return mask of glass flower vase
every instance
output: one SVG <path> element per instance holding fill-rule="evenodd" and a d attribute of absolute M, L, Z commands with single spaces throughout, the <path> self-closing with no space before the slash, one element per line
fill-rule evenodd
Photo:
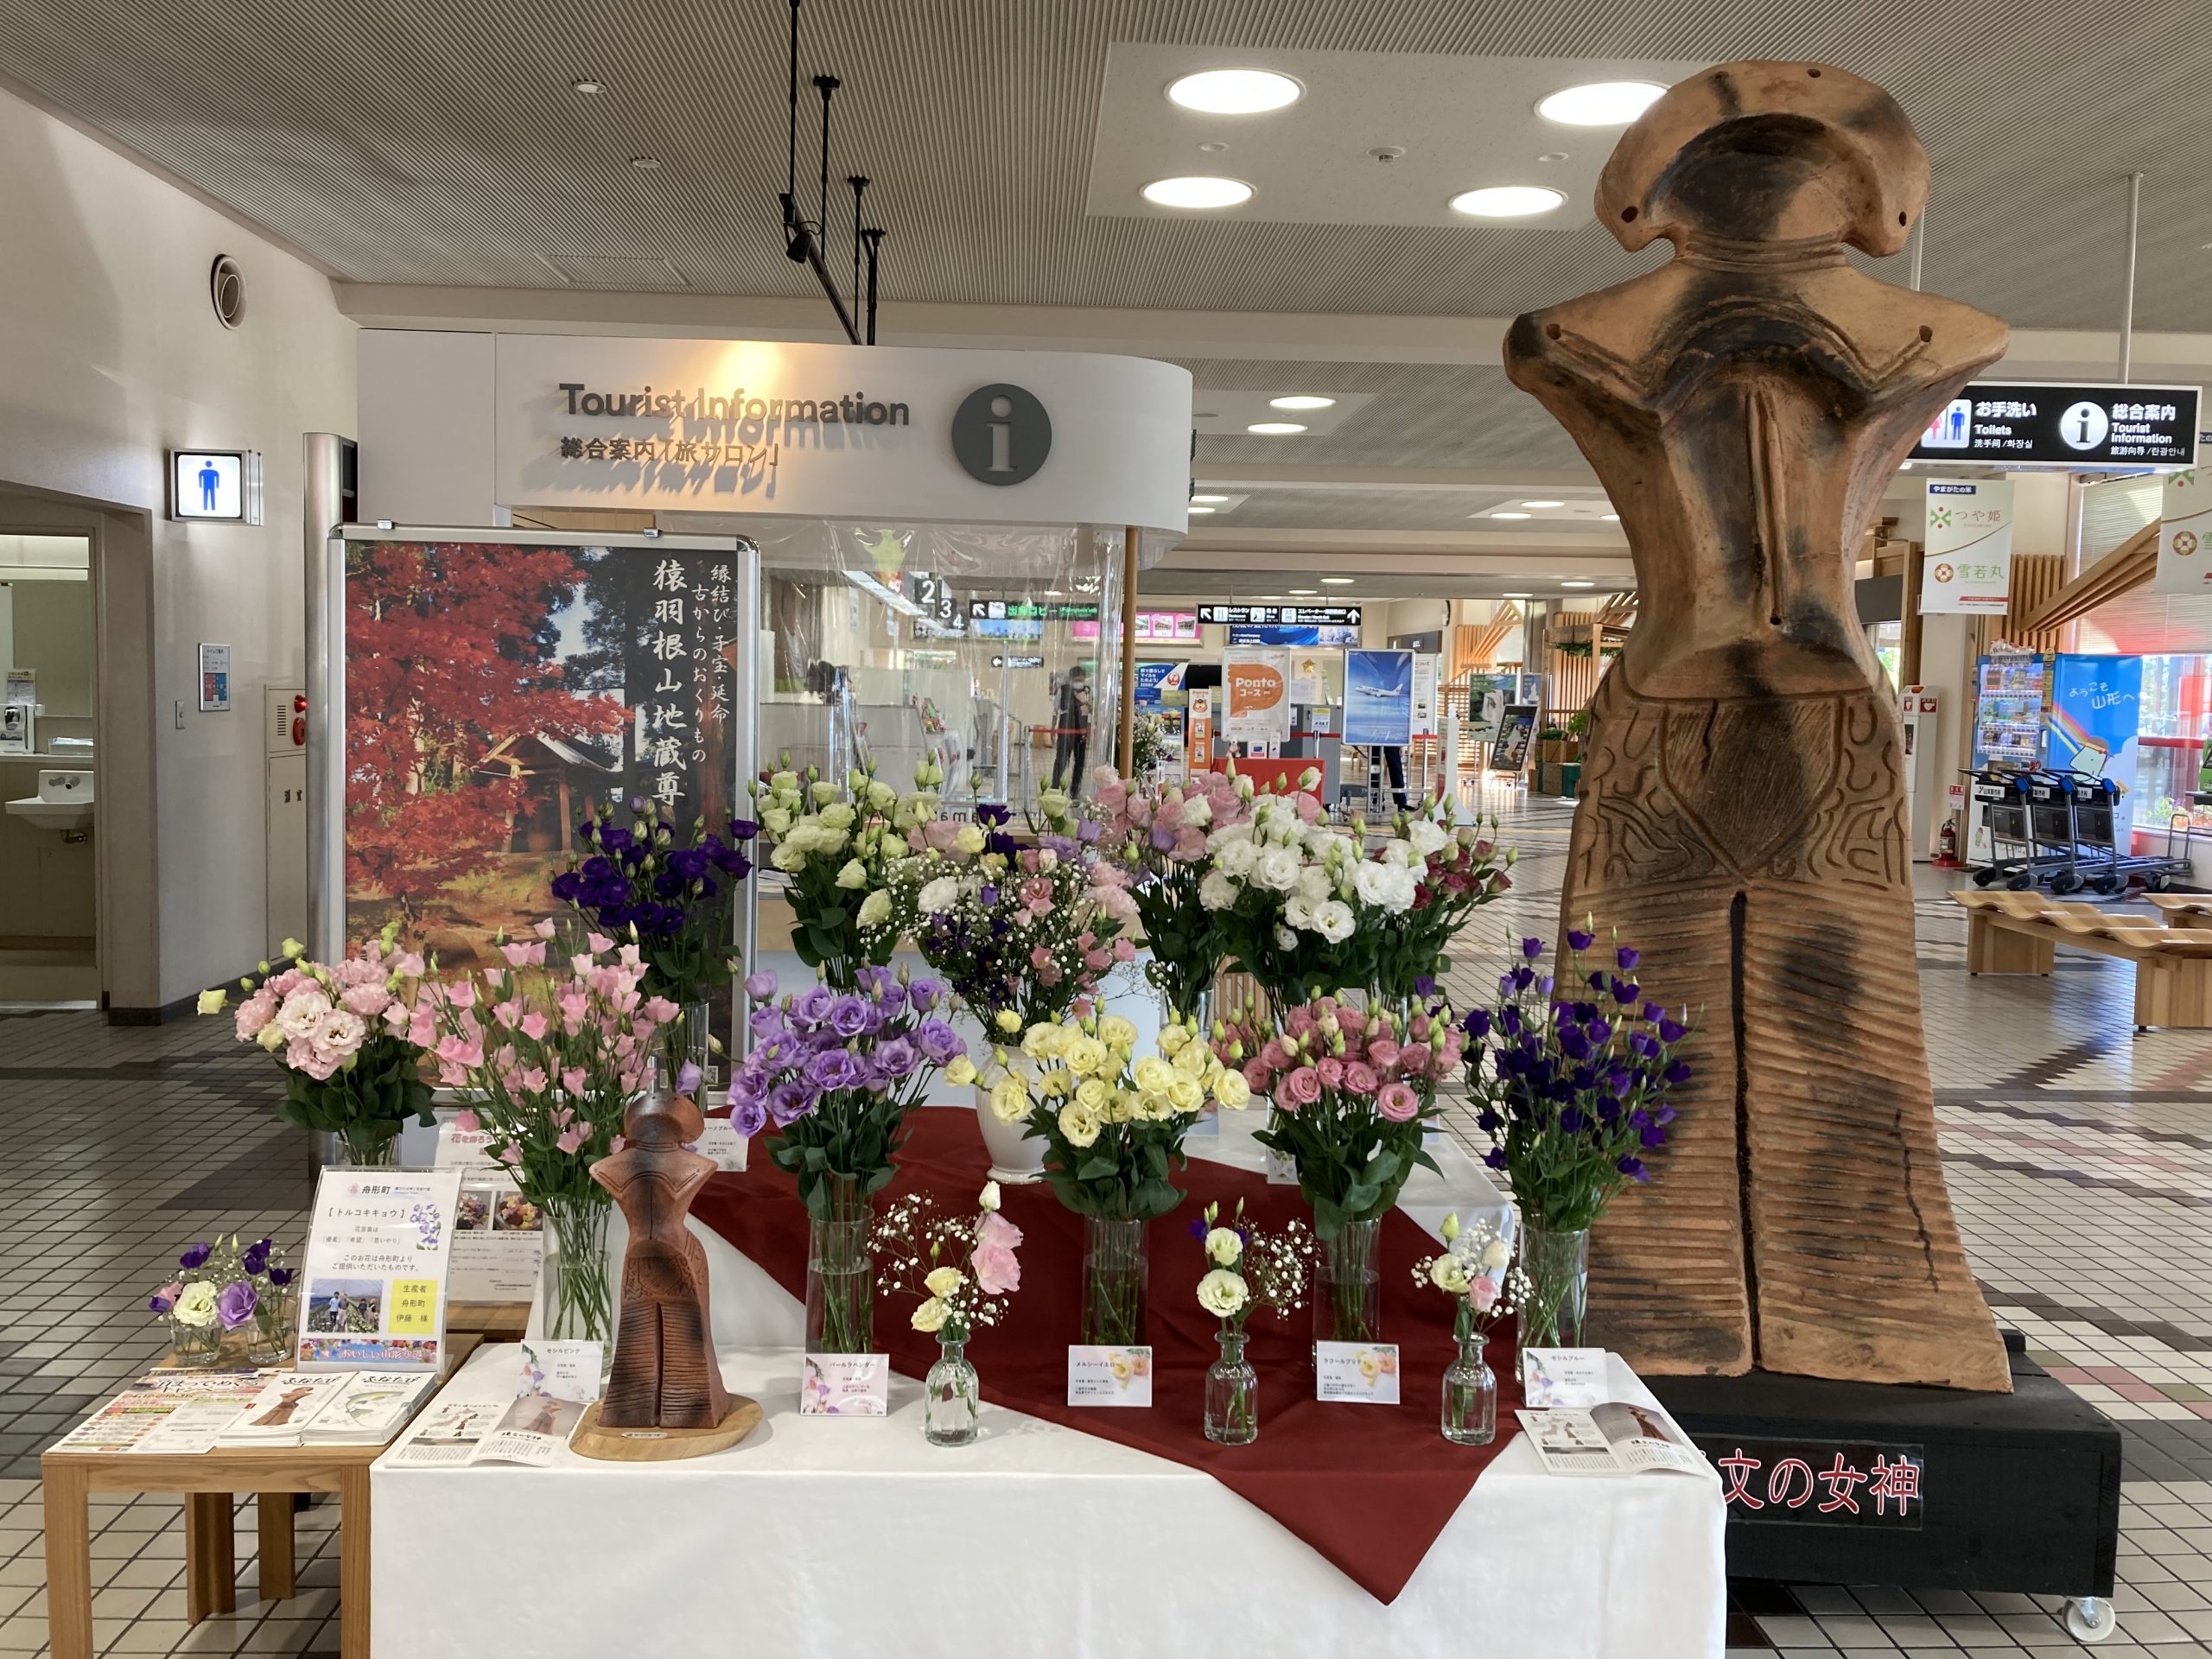
<path fill-rule="evenodd" d="M 196 1323 L 172 1315 L 171 1321 L 172 1342 L 171 1364 L 178 1368 L 196 1369 L 217 1366 L 221 1357 L 224 1332 L 219 1320 L 211 1316 L 205 1323 Z"/>
<path fill-rule="evenodd" d="M 697 1068 L 702 1089 L 721 1081 L 711 1074 L 711 1004 L 704 1000 L 683 1005 L 664 1030 L 666 1074 L 672 1084 L 687 1064 Z"/>
<path fill-rule="evenodd" d="M 336 1132 L 337 1166 L 353 1168 L 385 1168 L 397 1166 L 403 1122 L 380 1118 L 351 1120 Z"/>
<path fill-rule="evenodd" d="M 1135 1217 L 1086 1217 L 1085 1243 L 1082 1270 L 1082 1344 L 1088 1345 L 1125 1347 L 1145 1345 L 1147 1274 L 1144 1221 Z"/>
<path fill-rule="evenodd" d="M 258 1286 L 258 1294 L 248 1333 L 247 1359 L 256 1366 L 288 1365 L 294 1363 L 298 1325 L 299 1287 L 296 1278 L 290 1285 L 278 1286 L 265 1281 Z"/>
<path fill-rule="evenodd" d="M 1484 1359 L 1482 1336 L 1474 1334 L 1459 1337 L 1458 1355 L 1443 1376 L 1440 1427 L 1444 1438 L 1457 1445 L 1478 1446 L 1490 1444 L 1497 1435 L 1497 1380 Z"/>
<path fill-rule="evenodd" d="M 539 1201 L 543 1226 L 541 1296 L 544 1336 L 550 1340 L 585 1340 L 611 1343 L 616 1329 L 607 1235 L 613 1205 L 603 1193 L 549 1196 Z"/>
<path fill-rule="evenodd" d="M 859 1354 L 874 1351 L 873 1335 L 874 1268 L 868 1243 L 873 1214 L 869 1199 L 854 1178 L 832 1176 L 825 1180 L 826 1205 L 823 1214 L 810 1217 L 806 1295 L 805 1349 L 813 1353 Z"/>
<path fill-rule="evenodd" d="M 1380 1340 L 1381 1279 L 1378 1257 L 1380 1217 L 1347 1222 L 1336 1236 L 1319 1237 L 1313 1271 L 1313 1318 L 1314 1341 L 1370 1343 Z"/>
<path fill-rule="evenodd" d="M 1524 1223 L 1522 1231 L 1520 1263 L 1529 1284 L 1519 1315 L 1518 1352 L 1532 1348 L 1581 1347 L 1587 1290 L 1588 1231 L 1555 1231 Z"/>
<path fill-rule="evenodd" d="M 1220 1354 L 1206 1372 L 1204 1408 L 1204 1429 L 1209 1442 L 1229 1446 L 1249 1445 L 1257 1439 L 1258 1379 L 1255 1369 L 1245 1357 L 1246 1335 L 1243 1332 L 1224 1330 L 1217 1333 Z"/>
<path fill-rule="evenodd" d="M 929 1370 L 925 1382 L 925 1433 L 928 1443 L 946 1447 L 970 1445 L 978 1436 L 980 1382 L 974 1366 L 964 1358 L 964 1340 L 940 1337 L 940 1357 Z"/>

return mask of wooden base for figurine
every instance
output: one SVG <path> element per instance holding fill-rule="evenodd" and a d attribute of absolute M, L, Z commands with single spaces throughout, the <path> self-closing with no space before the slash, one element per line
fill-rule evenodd
<path fill-rule="evenodd" d="M 730 1410 L 719 1425 L 709 1428 L 616 1428 L 600 1426 L 600 1403 L 590 1404 L 570 1438 L 570 1448 L 581 1455 L 606 1461 L 641 1462 L 676 1460 L 709 1455 L 740 1443 L 763 1420 L 763 1409 L 754 1400 L 733 1395 Z"/>

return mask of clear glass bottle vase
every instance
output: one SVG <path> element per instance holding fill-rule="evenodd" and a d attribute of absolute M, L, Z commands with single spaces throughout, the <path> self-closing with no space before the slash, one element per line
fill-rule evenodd
<path fill-rule="evenodd" d="M 613 1204 L 605 1194 L 549 1197 L 542 1200 L 542 1299 L 543 1332 L 547 1339 L 612 1342 L 615 1332 L 614 1303 L 607 1236 Z"/>
<path fill-rule="evenodd" d="M 1484 1358 L 1482 1336 L 1477 1333 L 1459 1337 L 1458 1355 L 1443 1376 L 1440 1427 L 1444 1438 L 1457 1445 L 1478 1446 L 1490 1444 L 1497 1434 L 1497 1379 Z"/>
<path fill-rule="evenodd" d="M 1217 1333 L 1220 1354 L 1206 1372 L 1204 1408 L 1205 1433 L 1209 1442 L 1229 1446 L 1249 1445 L 1256 1440 L 1258 1433 L 1258 1380 L 1255 1368 L 1245 1357 L 1246 1334 L 1242 1331 L 1223 1330 Z"/>
<path fill-rule="evenodd" d="M 835 1175 L 825 1179 L 826 1205 L 823 1214 L 810 1217 L 806 1302 L 805 1346 L 809 1353 L 861 1354 L 874 1351 L 873 1334 L 874 1268 L 868 1243 L 873 1206 L 856 1179 Z"/>
<path fill-rule="evenodd" d="M 964 1357 L 964 1338 L 940 1338 L 940 1356 L 925 1376 L 925 1434 L 930 1445 L 960 1447 L 975 1442 L 979 1433 L 980 1383 L 976 1370 Z"/>
<path fill-rule="evenodd" d="M 389 1119 L 356 1119 L 335 1131 L 333 1163 L 340 1168 L 386 1168 L 398 1166 L 403 1122 Z"/>
<path fill-rule="evenodd" d="M 1583 1328 L 1586 1311 L 1589 1234 L 1586 1230 L 1560 1231 L 1523 1224 L 1520 1245 L 1520 1264 L 1529 1281 L 1529 1288 L 1519 1313 L 1517 1354 L 1529 1349 L 1583 1346 Z"/>
<path fill-rule="evenodd" d="M 281 1286 L 264 1281 L 260 1286 L 248 1334 L 247 1359 L 256 1366 L 291 1365 L 295 1361 L 298 1323 L 299 1287 L 296 1275 L 291 1283 Z"/>
<path fill-rule="evenodd" d="M 1127 1347 L 1145 1345 L 1147 1278 L 1144 1221 L 1137 1218 L 1096 1217 L 1085 1217 L 1085 1246 L 1082 1271 L 1082 1344 L 1088 1345 Z"/>
<path fill-rule="evenodd" d="M 1313 1305 L 1314 1341 L 1370 1343 L 1380 1340 L 1381 1281 L 1378 1250 L 1381 1222 L 1379 1217 L 1348 1222 L 1336 1236 L 1319 1237 L 1313 1271 Z"/>

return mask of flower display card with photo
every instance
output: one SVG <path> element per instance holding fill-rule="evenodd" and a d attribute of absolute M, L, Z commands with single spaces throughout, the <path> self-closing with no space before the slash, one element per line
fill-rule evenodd
<path fill-rule="evenodd" d="M 1601 1348 L 1530 1348 L 1524 1350 L 1522 1357 L 1522 1382 L 1525 1402 L 1530 1409 L 1586 1408 L 1605 1403 L 1611 1398 L 1605 1359 L 1606 1351 Z"/>
<path fill-rule="evenodd" d="M 1397 1344 L 1329 1341 L 1321 1341 L 1315 1344 L 1316 1375 L 1316 1399 L 1324 1402 L 1395 1405 L 1400 1403 L 1400 1357 Z"/>
<path fill-rule="evenodd" d="M 607 1360 L 606 1344 L 596 1341 L 539 1341 L 522 1343 L 516 1393 L 496 1425 L 480 1437 L 466 1459 L 470 1465 L 494 1460 L 542 1466 L 550 1463 L 582 1420 L 586 1407 L 600 1398 Z"/>
<path fill-rule="evenodd" d="M 534 1299 L 543 1255 L 543 1215 L 537 1205 L 523 1197 L 510 1172 L 493 1158 L 489 1129 L 462 1129 L 448 1118 L 440 1123 L 435 1161 L 437 1167 L 462 1171 L 448 1287 L 448 1298 L 458 1302 L 528 1303 Z"/>
<path fill-rule="evenodd" d="M 799 1406 L 801 1415 L 860 1417 L 887 1416 L 887 1389 L 890 1370 L 889 1356 L 879 1353 L 860 1354 L 810 1353 L 804 1355 Z"/>
<path fill-rule="evenodd" d="M 1153 1350 L 1148 1346 L 1077 1345 L 1068 1348 L 1067 1404 L 1071 1407 L 1148 1408 L 1153 1404 Z"/>
<path fill-rule="evenodd" d="M 458 1221 L 461 1169 L 329 1168 L 321 1175 L 305 1257 L 302 1316 L 296 1363 L 300 1369 L 439 1370 L 445 1354 L 443 1329 L 452 1249 Z"/>

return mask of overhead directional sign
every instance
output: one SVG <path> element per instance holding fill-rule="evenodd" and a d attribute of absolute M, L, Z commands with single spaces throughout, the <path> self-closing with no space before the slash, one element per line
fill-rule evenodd
<path fill-rule="evenodd" d="M 2199 387 L 2075 384 L 1977 382 L 1971 384 L 1938 415 L 1910 453 L 1913 460 L 1969 461 L 2078 468 L 2192 467 L 2196 461 L 2201 391 Z"/>
<path fill-rule="evenodd" d="M 1362 615 L 1360 606 L 1325 606 L 1204 604 L 1198 607 L 1198 620 L 1207 625 L 1359 626 Z"/>

